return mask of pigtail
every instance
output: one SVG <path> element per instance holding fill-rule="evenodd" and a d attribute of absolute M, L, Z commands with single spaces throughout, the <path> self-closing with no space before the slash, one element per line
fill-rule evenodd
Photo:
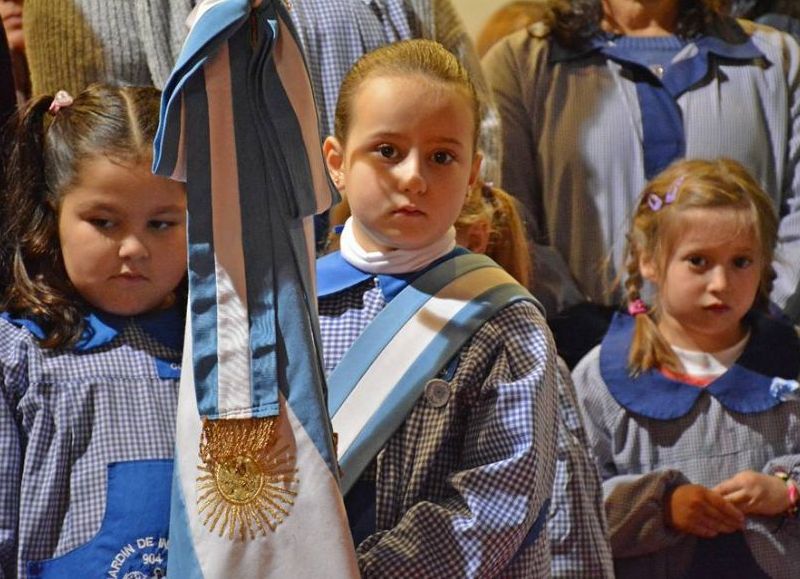
<path fill-rule="evenodd" d="M 5 285 L 1 307 L 12 314 L 30 316 L 42 324 L 48 337 L 41 343 L 46 347 L 55 347 L 75 342 L 82 330 L 82 314 L 77 295 L 68 280 L 61 256 L 58 240 L 58 219 L 56 194 L 48 188 L 44 150 L 47 132 L 54 121 L 47 114 L 54 97 L 44 96 L 30 102 L 14 119 L 14 141 L 10 149 L 7 170 L 7 187 L 2 219 L 3 229 L 2 269 Z"/>
<path fill-rule="evenodd" d="M 655 321 L 643 305 L 641 290 L 644 280 L 640 270 L 639 248 L 629 241 L 628 257 L 626 263 L 627 276 L 624 284 L 625 292 L 629 313 L 635 317 L 635 327 L 628 359 L 628 365 L 631 375 L 636 376 L 651 369 L 667 368 L 675 372 L 679 371 L 679 365 L 676 355 L 659 330 Z"/>
<path fill-rule="evenodd" d="M 531 262 L 530 247 L 525 227 L 520 214 L 518 202 L 510 195 L 501 189 L 486 185 L 482 188 L 484 197 L 493 207 L 490 235 L 486 253 L 505 268 L 522 286 L 530 287 L 531 281 Z"/>

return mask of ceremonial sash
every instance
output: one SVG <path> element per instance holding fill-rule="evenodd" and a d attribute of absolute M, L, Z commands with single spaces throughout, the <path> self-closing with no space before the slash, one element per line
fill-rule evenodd
<path fill-rule="evenodd" d="M 154 172 L 187 182 L 189 265 L 189 306 L 179 398 L 174 478 L 171 502 L 169 577 L 358 577 L 358 570 L 339 488 L 320 357 L 316 349 L 319 339 L 313 278 L 314 248 L 311 215 L 330 206 L 334 193 L 323 164 L 316 111 L 303 57 L 282 4 L 276 0 L 206 0 L 199 3 L 191 19 L 192 27 L 162 97 L 161 119 L 155 143 Z"/>
<path fill-rule="evenodd" d="M 328 379 L 329 404 L 334 430 L 338 436 L 338 454 L 342 477 L 342 490 L 346 494 L 366 467 L 405 419 L 430 379 L 434 377 L 482 325 L 505 306 L 523 299 L 537 303 L 530 293 L 487 256 L 467 253 L 447 260 L 423 274 L 391 300 L 355 341 Z"/>

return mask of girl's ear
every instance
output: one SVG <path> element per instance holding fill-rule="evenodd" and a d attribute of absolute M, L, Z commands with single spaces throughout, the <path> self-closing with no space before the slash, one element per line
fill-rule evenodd
<path fill-rule="evenodd" d="M 334 136 L 328 136 L 323 143 L 323 154 L 329 174 L 339 192 L 344 192 L 345 187 L 344 162 L 344 148 L 340 142 Z"/>
<path fill-rule="evenodd" d="M 654 259 L 651 257 L 642 255 L 639 259 L 639 269 L 643 278 L 652 283 L 656 284 L 659 282 L 658 269 Z"/>
<path fill-rule="evenodd" d="M 470 171 L 469 188 L 472 188 L 479 176 L 480 169 L 483 158 L 482 153 L 476 152 L 473 159 L 471 169 Z"/>

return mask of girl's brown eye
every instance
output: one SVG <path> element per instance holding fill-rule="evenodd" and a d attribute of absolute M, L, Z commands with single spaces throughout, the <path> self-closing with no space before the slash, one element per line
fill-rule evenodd
<path fill-rule="evenodd" d="M 395 153 L 395 148 L 389 145 L 383 145 L 379 147 L 379 151 L 382 156 L 386 158 L 392 158 Z"/>

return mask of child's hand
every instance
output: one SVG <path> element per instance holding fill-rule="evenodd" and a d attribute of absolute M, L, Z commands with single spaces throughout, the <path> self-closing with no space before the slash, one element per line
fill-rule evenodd
<path fill-rule="evenodd" d="M 787 511 L 791 506 L 785 482 L 778 477 L 753 471 L 743 471 L 717 485 L 713 490 L 721 495 L 730 503 L 746 514 L 765 515 L 777 515 Z"/>
<path fill-rule="evenodd" d="M 737 508 L 727 501 L 719 494 L 701 485 L 691 484 L 685 484 L 675 488 L 668 497 L 665 512 L 667 519 L 667 525 L 679 531 L 705 538 L 712 538 L 721 533 L 731 533 L 742 529 L 744 524 L 744 515 Z"/>

